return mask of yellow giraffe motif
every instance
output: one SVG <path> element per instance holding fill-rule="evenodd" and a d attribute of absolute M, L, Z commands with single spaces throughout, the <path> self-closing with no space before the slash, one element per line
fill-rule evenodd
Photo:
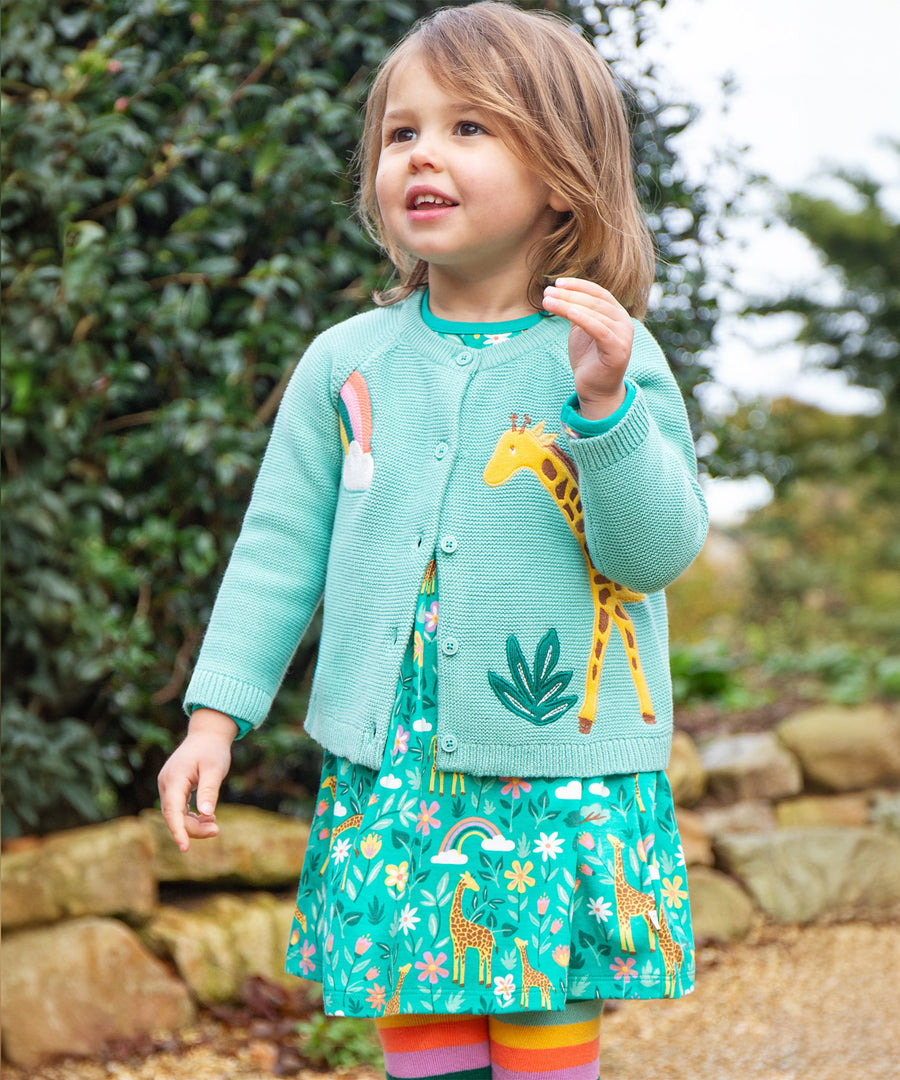
<path fill-rule="evenodd" d="M 530 990 L 537 987 L 540 995 L 540 1008 L 550 1009 L 552 988 L 549 980 L 546 975 L 532 967 L 527 957 L 527 943 L 522 939 L 514 938 L 514 942 L 519 951 L 522 967 L 521 995 L 520 1004 L 523 1009 L 528 1009 Z"/>
<path fill-rule="evenodd" d="M 620 947 L 623 952 L 636 953 L 630 922 L 635 918 L 643 918 L 647 926 L 651 951 L 655 951 L 658 928 L 658 920 L 655 897 L 651 894 L 643 893 L 629 884 L 625 877 L 622 853 L 623 845 L 622 841 L 613 835 L 608 833 L 607 838 L 614 849 L 615 870 L 614 875 L 614 887 L 617 919 L 620 937 Z"/>
<path fill-rule="evenodd" d="M 411 969 L 412 965 L 408 963 L 399 968 L 397 972 L 398 978 L 391 997 L 387 1002 L 384 1009 L 383 1016 L 394 1016 L 399 1015 L 399 1006 L 400 994 L 404 980 Z"/>
<path fill-rule="evenodd" d="M 326 789 L 331 792 L 333 801 L 336 801 L 337 797 L 336 793 L 337 781 L 337 775 L 329 775 L 322 780 L 321 787 L 321 791 Z"/>
<path fill-rule="evenodd" d="M 658 910 L 658 918 L 659 922 L 658 935 L 660 950 L 663 957 L 665 969 L 665 982 L 664 997 L 675 997 L 676 980 L 680 986 L 681 982 L 680 970 L 684 957 L 683 949 L 673 938 L 667 923 L 663 904 Z"/>
<path fill-rule="evenodd" d="M 332 831 L 329 839 L 328 852 L 320 870 L 319 876 L 323 876 L 329 861 L 335 840 L 344 832 L 351 829 L 358 829 L 362 819 L 362 814 L 354 814 L 338 825 Z M 342 880 L 341 887 L 342 892 L 346 882 L 347 874 L 351 860 L 348 854 Z"/>
<path fill-rule="evenodd" d="M 431 559 L 427 566 L 420 591 L 420 595 L 433 595 L 435 590 L 435 585 L 437 564 L 435 559 Z"/>
<path fill-rule="evenodd" d="M 594 609 L 594 626 L 592 654 L 587 667 L 584 698 L 579 714 L 579 731 L 587 735 L 594 723 L 604 655 L 614 625 L 618 631 L 625 648 L 643 719 L 647 724 L 656 724 L 655 714 L 635 641 L 634 624 L 622 605 L 642 601 L 646 596 L 615 583 L 596 569 L 587 548 L 583 508 L 579 493 L 577 471 L 573 461 L 555 443 L 556 434 L 544 431 L 544 420 L 529 428 L 530 418 L 526 413 L 521 427 L 516 426 L 518 415 L 512 414 L 512 427 L 502 433 L 484 471 L 483 478 L 489 486 L 501 486 L 520 469 L 527 468 L 534 472 L 563 514 L 580 547 L 588 572 Z"/>
<path fill-rule="evenodd" d="M 639 774 L 635 773 L 634 777 L 635 795 L 637 805 L 640 813 L 643 814 L 647 812 L 641 795 L 639 781 Z"/>
<path fill-rule="evenodd" d="M 467 890 L 479 891 L 479 886 L 468 871 L 463 871 L 455 890 L 449 916 L 449 922 L 453 953 L 453 969 L 452 980 L 461 986 L 464 984 L 466 951 L 470 948 L 478 950 L 478 982 L 486 986 L 491 986 L 491 965 L 492 953 L 496 946 L 492 932 L 488 928 L 469 919 L 462 912 L 462 895 Z"/>
<path fill-rule="evenodd" d="M 437 738 L 435 735 L 431 740 L 429 753 L 432 761 L 430 776 L 429 793 L 434 793 L 436 778 L 438 782 L 439 795 L 443 796 L 443 786 L 445 773 L 437 769 L 436 761 L 437 747 Z M 465 788 L 464 775 L 455 771 L 452 775 L 451 790 L 451 797 L 456 794 L 457 779 L 459 782 L 461 796 L 465 794 Z"/>

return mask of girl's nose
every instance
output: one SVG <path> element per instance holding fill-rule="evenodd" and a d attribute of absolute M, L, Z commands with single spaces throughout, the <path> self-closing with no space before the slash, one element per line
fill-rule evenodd
<path fill-rule="evenodd" d="M 440 157 L 432 140 L 426 140 L 420 137 L 412 146 L 408 159 L 410 172 L 415 172 L 425 168 L 436 170 L 440 169 Z"/>

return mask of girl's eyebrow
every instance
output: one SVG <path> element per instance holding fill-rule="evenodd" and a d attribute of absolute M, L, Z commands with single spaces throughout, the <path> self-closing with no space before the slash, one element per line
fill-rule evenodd
<path fill-rule="evenodd" d="M 447 102 L 442 108 L 448 113 L 471 112 L 484 112 L 483 108 L 470 101 Z M 416 111 L 415 107 L 405 107 L 401 106 L 387 110 L 383 116 L 383 123 L 394 122 L 408 117 Z"/>

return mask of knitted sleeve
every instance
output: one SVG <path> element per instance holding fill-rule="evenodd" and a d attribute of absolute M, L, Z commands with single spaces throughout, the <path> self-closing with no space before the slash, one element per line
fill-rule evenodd
<path fill-rule="evenodd" d="M 299 642 L 323 594 L 327 559 L 339 485 L 342 455 L 338 416 L 331 390 L 331 367 L 326 348 L 314 341 L 293 374 L 282 401 L 236 544 L 220 587 L 195 670 L 185 696 L 185 708 L 189 711 L 201 705 L 222 711 L 237 720 L 242 732 L 263 721 Z"/>
<path fill-rule="evenodd" d="M 579 485 L 584 508 L 586 539 L 595 566 L 610 579 L 636 591 L 650 593 L 665 588 L 683 572 L 703 547 L 708 523 L 706 507 L 697 477 L 696 460 L 686 411 L 677 384 L 654 337 L 638 322 L 627 377 L 636 386 L 633 402 L 619 422 L 603 434 L 569 440 L 569 449 L 579 471 Z"/>

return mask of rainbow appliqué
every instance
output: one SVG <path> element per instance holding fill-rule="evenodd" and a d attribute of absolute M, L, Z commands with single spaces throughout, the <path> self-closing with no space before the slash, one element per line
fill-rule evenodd
<path fill-rule="evenodd" d="M 371 453 L 371 440 L 373 421 L 371 401 L 366 381 L 358 370 L 354 370 L 342 386 L 338 401 L 340 434 L 345 453 L 342 475 L 343 487 L 349 491 L 365 491 L 371 486 L 374 470 L 374 460 Z"/>

